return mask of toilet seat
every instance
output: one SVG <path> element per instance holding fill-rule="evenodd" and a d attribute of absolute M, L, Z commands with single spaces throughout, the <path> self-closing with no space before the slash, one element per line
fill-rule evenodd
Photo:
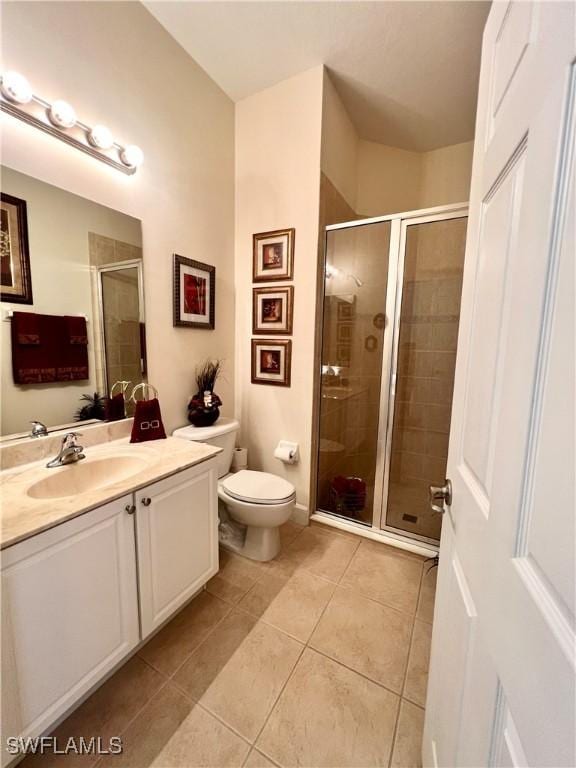
<path fill-rule="evenodd" d="M 246 503 L 277 505 L 293 500 L 295 496 L 295 490 L 293 485 L 285 479 L 269 473 L 249 470 L 242 470 L 224 478 L 221 483 L 222 488 L 228 496 Z"/>

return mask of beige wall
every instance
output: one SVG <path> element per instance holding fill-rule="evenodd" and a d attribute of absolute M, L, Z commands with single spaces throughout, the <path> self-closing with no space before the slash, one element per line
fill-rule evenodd
<path fill-rule="evenodd" d="M 94 392 L 97 388 L 94 334 L 98 332 L 98 321 L 92 306 L 88 232 L 96 232 L 139 246 L 141 242 L 141 226 L 137 219 L 130 217 L 7 168 L 2 167 L 1 190 L 26 201 L 33 296 L 33 305 L 25 305 L 1 302 L 2 312 L 10 309 L 48 314 L 86 314 L 88 319 L 90 379 L 82 382 L 23 386 L 14 384 L 12 375 L 10 329 L 10 322 L 1 322 L 1 435 L 29 430 L 30 419 L 38 419 L 50 426 L 72 421 L 81 394 Z"/>
<path fill-rule="evenodd" d="M 419 200 L 422 172 L 421 153 L 408 151 L 362 140 L 359 143 L 357 178 L 357 212 L 362 215 L 369 216 L 383 215 L 420 208 Z"/>
<path fill-rule="evenodd" d="M 321 166 L 323 172 L 332 182 L 351 208 L 355 209 L 357 202 L 358 150 L 359 140 L 354 126 L 328 74 L 324 70 L 323 89 Z"/>
<path fill-rule="evenodd" d="M 473 141 L 421 153 L 409 151 L 360 139 L 348 114 L 329 76 L 326 72 L 324 82 L 322 127 L 322 171 L 359 216 L 376 216 L 468 201 L 471 172 Z"/>
<path fill-rule="evenodd" d="M 139 144 L 145 153 L 145 163 L 135 176 L 126 176 L 12 118 L 2 116 L 4 164 L 142 220 L 143 236 L 149 379 L 159 390 L 164 419 L 169 430 L 185 422 L 187 398 L 193 391 L 194 367 L 208 356 L 224 358 L 225 375 L 217 388 L 224 402 L 224 413 L 233 413 L 234 369 L 234 222 L 234 104 L 139 3 L 40 2 L 36 3 L 4 3 L 2 10 L 2 67 L 16 69 L 29 77 L 35 92 L 49 98 L 65 98 L 74 106 L 80 118 L 88 123 L 104 122 L 120 140 Z M 217 266 L 216 331 L 172 327 L 172 256 L 173 252 Z"/>
<path fill-rule="evenodd" d="M 298 504 L 307 509 L 309 492 L 314 352 L 314 313 L 316 289 L 320 171 L 322 91 L 323 69 L 317 67 L 243 100 L 236 105 L 236 251 L 237 413 L 242 425 L 241 443 L 249 448 L 249 466 L 284 476 L 296 485 Z M 256 233 L 295 226 L 295 292 L 292 367 L 292 386 L 288 388 L 251 384 L 250 358 L 252 279 L 252 234 Z M 273 452 L 280 438 L 300 443 L 301 457 L 299 465 L 287 466 L 273 458 Z"/>
<path fill-rule="evenodd" d="M 471 141 L 423 153 L 422 158 L 422 167 L 419 200 L 419 206 L 423 208 L 435 206 L 468 201 L 470 188 L 473 148 L 475 142 Z"/>

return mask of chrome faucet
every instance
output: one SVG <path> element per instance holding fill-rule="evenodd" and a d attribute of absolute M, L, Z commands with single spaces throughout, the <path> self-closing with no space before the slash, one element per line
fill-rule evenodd
<path fill-rule="evenodd" d="M 39 421 L 34 420 L 30 422 L 32 424 L 32 428 L 29 434 L 30 437 L 35 438 L 42 436 L 48 436 L 48 431 L 46 425 Z"/>
<path fill-rule="evenodd" d="M 83 447 L 77 444 L 76 438 L 82 436 L 79 433 L 71 432 L 63 436 L 61 448 L 58 455 L 47 464 L 47 468 L 51 468 L 58 467 L 77 462 L 85 458 L 83 451 Z"/>

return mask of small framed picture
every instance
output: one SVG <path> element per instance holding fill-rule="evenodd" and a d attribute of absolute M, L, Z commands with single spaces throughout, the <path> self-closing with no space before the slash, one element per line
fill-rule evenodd
<path fill-rule="evenodd" d="M 253 282 L 272 282 L 292 279 L 294 266 L 294 249 L 295 229 L 291 229 L 272 231 L 253 235 Z"/>
<path fill-rule="evenodd" d="M 351 360 L 351 346 L 348 344 L 337 344 L 336 355 L 338 362 L 343 365 L 348 365 Z"/>
<path fill-rule="evenodd" d="M 355 319 L 356 311 L 355 298 L 354 296 L 354 300 L 350 302 L 346 301 L 338 301 L 337 308 L 337 317 L 338 321 L 351 321 Z"/>
<path fill-rule="evenodd" d="M 252 339 L 252 383 L 273 385 L 290 387 L 291 379 L 291 352 L 292 344 L 291 340 Z"/>
<path fill-rule="evenodd" d="M 215 329 L 215 267 L 174 254 L 173 299 L 173 326 L 194 327 L 208 329 Z"/>
<path fill-rule="evenodd" d="M 253 288 L 253 334 L 279 334 L 288 335 L 292 334 L 293 318 L 293 308 L 294 290 L 293 286 L 285 286 L 276 288 Z"/>
<path fill-rule="evenodd" d="M 30 258 L 28 240 L 27 207 L 26 201 L 1 192 L 0 209 L 0 265 L 1 301 L 24 304 L 33 304 L 31 279 Z"/>
<path fill-rule="evenodd" d="M 352 323 L 339 323 L 337 327 L 337 342 L 350 343 L 352 340 L 352 334 L 354 326 Z"/>

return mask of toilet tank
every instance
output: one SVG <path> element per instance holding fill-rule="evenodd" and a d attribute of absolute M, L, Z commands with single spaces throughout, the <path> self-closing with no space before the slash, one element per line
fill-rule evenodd
<path fill-rule="evenodd" d="M 239 422 L 231 418 L 225 417 L 220 417 L 216 423 L 209 427 L 197 427 L 190 425 L 176 429 L 171 435 L 177 438 L 204 443 L 222 448 L 224 450 L 218 456 L 218 476 L 222 477 L 227 474 L 230 470 L 237 433 L 239 429 Z"/>

